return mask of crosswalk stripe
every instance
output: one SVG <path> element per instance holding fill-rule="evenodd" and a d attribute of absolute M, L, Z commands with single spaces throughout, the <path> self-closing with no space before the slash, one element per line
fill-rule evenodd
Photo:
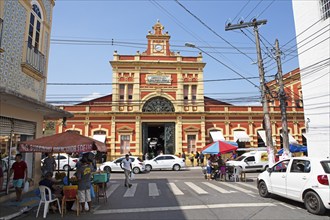
<path fill-rule="evenodd" d="M 167 183 L 167 184 L 175 196 L 176 195 L 184 195 L 184 193 L 173 183 Z"/>
<path fill-rule="evenodd" d="M 129 188 L 128 187 L 123 197 L 134 197 L 135 191 L 136 193 L 137 186 L 136 182 L 135 184 L 131 184 L 133 185 Z"/>
<path fill-rule="evenodd" d="M 149 192 L 149 196 L 159 196 L 159 193 L 156 183 L 150 183 L 148 184 Z"/>
<path fill-rule="evenodd" d="M 236 185 L 223 182 L 220 183 L 226 186 L 230 187 L 242 192 L 247 193 L 253 194 L 255 192 L 253 192 L 249 190 L 247 190 L 238 186 L 236 186 Z"/>
<path fill-rule="evenodd" d="M 237 182 L 237 184 L 239 184 L 243 186 L 251 188 L 255 190 L 257 190 L 257 186 L 248 184 L 247 183 Z"/>
<path fill-rule="evenodd" d="M 204 190 L 193 183 L 191 182 L 185 182 L 186 186 L 187 185 L 193 190 L 197 193 L 200 194 L 208 194 L 208 192 L 204 191 Z"/>
<path fill-rule="evenodd" d="M 230 192 L 220 187 L 208 182 L 204 182 L 202 183 L 210 187 L 211 188 L 212 188 L 222 193 L 230 193 Z"/>
<path fill-rule="evenodd" d="M 106 192 L 107 198 L 109 198 L 112 193 L 118 188 L 120 184 L 111 184 L 109 188 L 108 188 Z"/>

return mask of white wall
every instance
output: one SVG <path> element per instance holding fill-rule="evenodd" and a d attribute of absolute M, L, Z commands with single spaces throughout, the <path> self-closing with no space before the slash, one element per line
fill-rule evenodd
<path fill-rule="evenodd" d="M 297 45 L 299 56 L 299 64 L 301 72 L 301 78 L 304 107 L 307 135 L 308 154 L 311 156 L 321 157 L 330 156 L 330 93 L 329 89 L 330 85 L 330 59 L 330 39 L 330 18 L 322 19 L 320 4 L 319 0 L 311 1 L 296 1 L 292 0 L 297 40 Z"/>

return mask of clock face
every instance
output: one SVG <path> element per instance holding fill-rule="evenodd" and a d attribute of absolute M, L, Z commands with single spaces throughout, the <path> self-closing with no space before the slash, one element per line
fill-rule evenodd
<path fill-rule="evenodd" d="M 161 51 L 163 48 L 163 46 L 159 44 L 156 44 L 154 47 L 155 50 L 157 51 Z"/>

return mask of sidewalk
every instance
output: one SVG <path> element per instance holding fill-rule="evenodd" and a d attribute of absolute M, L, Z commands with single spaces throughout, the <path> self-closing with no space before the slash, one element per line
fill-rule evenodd
<path fill-rule="evenodd" d="M 40 198 L 35 195 L 34 190 L 28 192 L 23 194 L 21 202 L 16 202 L 15 199 L 16 198 L 10 199 L 0 203 L 0 220 L 9 220 L 14 218 L 32 209 L 33 208 L 38 206 L 39 204 Z"/>

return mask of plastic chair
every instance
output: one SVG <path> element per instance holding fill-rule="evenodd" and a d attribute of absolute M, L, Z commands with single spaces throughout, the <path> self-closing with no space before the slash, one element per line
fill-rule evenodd
<path fill-rule="evenodd" d="M 234 182 L 238 182 L 240 177 L 240 175 L 242 171 L 241 167 L 239 167 L 235 166 L 233 170 L 233 174 L 232 177 L 234 181 Z"/>
<path fill-rule="evenodd" d="M 45 186 L 39 186 L 40 194 L 41 197 L 37 211 L 36 217 L 38 217 L 38 214 L 42 203 L 44 203 L 44 209 L 43 218 L 46 218 L 46 216 L 49 211 L 49 204 L 53 202 L 57 201 L 58 209 L 61 215 L 61 207 L 58 198 L 51 198 L 53 197 L 51 191 L 51 189 Z"/>
<path fill-rule="evenodd" d="M 77 206 L 77 216 L 79 216 L 80 202 L 79 204 L 78 193 L 78 186 L 76 185 L 72 185 L 74 186 L 64 186 L 63 189 L 63 195 L 64 195 L 62 199 L 62 218 L 65 212 L 66 214 L 66 202 L 68 201 L 72 201 L 76 202 Z"/>

